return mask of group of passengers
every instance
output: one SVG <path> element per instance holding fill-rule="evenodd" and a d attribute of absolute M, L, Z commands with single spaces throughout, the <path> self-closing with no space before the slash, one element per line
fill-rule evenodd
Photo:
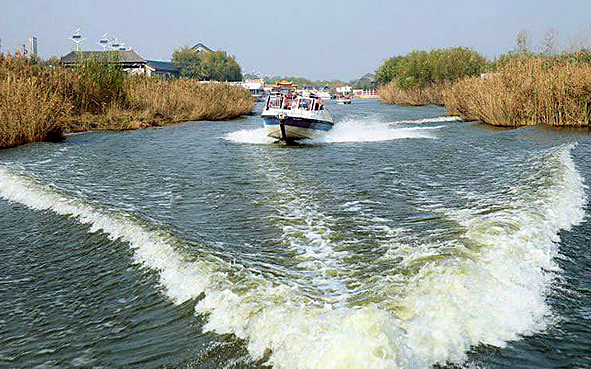
<path fill-rule="evenodd" d="M 312 99 L 294 99 L 290 101 L 287 97 L 284 97 L 284 101 L 283 106 L 284 109 L 294 109 L 313 110 L 315 111 L 324 109 L 322 101 L 320 98 Z"/>

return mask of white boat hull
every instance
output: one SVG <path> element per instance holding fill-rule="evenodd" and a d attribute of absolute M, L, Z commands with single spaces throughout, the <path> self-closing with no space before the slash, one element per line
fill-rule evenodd
<path fill-rule="evenodd" d="M 262 116 L 267 136 L 288 142 L 291 142 L 304 139 L 312 139 L 320 137 L 333 128 L 333 123 L 331 114 L 326 110 L 311 111 L 296 109 L 267 109 L 263 111 Z"/>

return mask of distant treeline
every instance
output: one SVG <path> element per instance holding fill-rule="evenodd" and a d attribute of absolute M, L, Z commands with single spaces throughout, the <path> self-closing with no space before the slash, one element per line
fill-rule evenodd
<path fill-rule="evenodd" d="M 349 81 L 337 80 L 312 80 L 301 77 L 291 76 L 278 76 L 268 77 L 264 78 L 266 83 L 275 83 L 279 81 L 290 81 L 299 86 L 329 86 L 334 91 L 336 87 L 345 86 L 350 86 L 355 89 L 366 89 L 374 87 L 373 80 L 373 75 L 369 74 L 364 76 L 360 78 Z"/>
<path fill-rule="evenodd" d="M 387 59 L 376 71 L 376 81 L 381 85 L 380 94 L 385 102 L 395 104 L 417 105 L 442 104 L 442 93 L 445 86 L 462 78 L 479 75 L 486 70 L 488 64 L 485 58 L 478 53 L 467 48 L 460 47 L 448 49 L 440 49 L 428 51 L 414 51 L 404 56 L 397 56 Z"/>
<path fill-rule="evenodd" d="M 334 84 L 340 85 L 344 85 L 346 82 L 339 80 L 311 80 L 303 77 L 291 76 L 273 76 L 271 77 L 265 77 L 264 79 L 266 83 L 275 83 L 279 81 L 290 81 L 299 86 L 310 85 L 327 86 L 331 86 Z"/>
<path fill-rule="evenodd" d="M 179 69 L 180 77 L 195 79 L 203 81 L 242 81 L 242 73 L 241 68 L 233 56 L 229 55 L 225 51 L 198 52 L 185 46 L 180 49 L 173 52 L 172 59 L 173 64 Z"/>
<path fill-rule="evenodd" d="M 167 81 L 145 76 L 131 76 L 112 63 L 88 59 L 81 61 L 74 69 L 61 67 L 54 58 L 47 62 L 29 58 L 0 54 L 0 148 L 10 147 L 34 141 L 55 140 L 63 138 L 63 133 L 90 130 L 115 130 L 132 129 L 188 120 L 218 120 L 227 119 L 251 112 L 254 104 L 249 92 L 244 88 L 221 83 L 202 83 L 192 80 L 182 80 Z"/>
<path fill-rule="evenodd" d="M 404 56 L 396 56 L 388 59 L 376 70 L 376 81 L 380 84 L 384 85 L 394 80 L 400 88 L 406 89 L 416 87 L 424 87 L 447 82 L 453 82 L 464 77 L 478 75 L 486 69 L 487 65 L 486 59 L 478 53 L 467 48 L 460 47 L 448 49 L 440 49 L 428 51 L 414 51 Z"/>

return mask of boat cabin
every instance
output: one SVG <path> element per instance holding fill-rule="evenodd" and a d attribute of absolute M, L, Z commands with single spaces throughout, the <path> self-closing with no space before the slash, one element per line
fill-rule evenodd
<path fill-rule="evenodd" d="M 293 99 L 291 99 L 286 95 L 277 93 L 269 96 L 266 105 L 265 109 L 277 109 L 296 110 L 314 111 L 323 110 L 324 108 L 323 104 L 321 99 L 313 95 L 309 96 L 296 96 L 295 94 Z"/>

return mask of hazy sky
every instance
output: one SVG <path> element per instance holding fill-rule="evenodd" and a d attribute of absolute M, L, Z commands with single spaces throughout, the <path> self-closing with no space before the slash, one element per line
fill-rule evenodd
<path fill-rule="evenodd" d="M 173 51 L 182 46 L 201 42 L 213 49 L 226 51 L 234 55 L 245 72 L 256 71 L 272 75 L 294 75 L 317 79 L 352 79 L 373 71 L 387 58 L 414 50 L 460 46 L 468 46 L 490 58 L 514 48 L 516 34 L 523 29 L 529 33 L 532 48 L 537 48 L 548 29 L 557 29 L 560 46 L 565 47 L 584 34 L 591 35 L 591 0 L 509 0 L 503 1 L 455 0 L 393 0 L 389 1 L 359 0 L 324 1 L 320 0 L 260 0 L 227 1 L 221 0 L 199 1 L 179 0 L 157 1 L 122 0 L 0 0 L 0 35 L 2 51 L 12 53 L 32 35 L 37 36 L 39 53 L 44 58 L 54 55 L 61 56 L 73 49 L 68 37 L 80 26 L 87 40 L 83 44 L 83 50 L 101 50 L 97 42 L 104 32 L 119 39 L 148 59 L 169 60 Z"/>

